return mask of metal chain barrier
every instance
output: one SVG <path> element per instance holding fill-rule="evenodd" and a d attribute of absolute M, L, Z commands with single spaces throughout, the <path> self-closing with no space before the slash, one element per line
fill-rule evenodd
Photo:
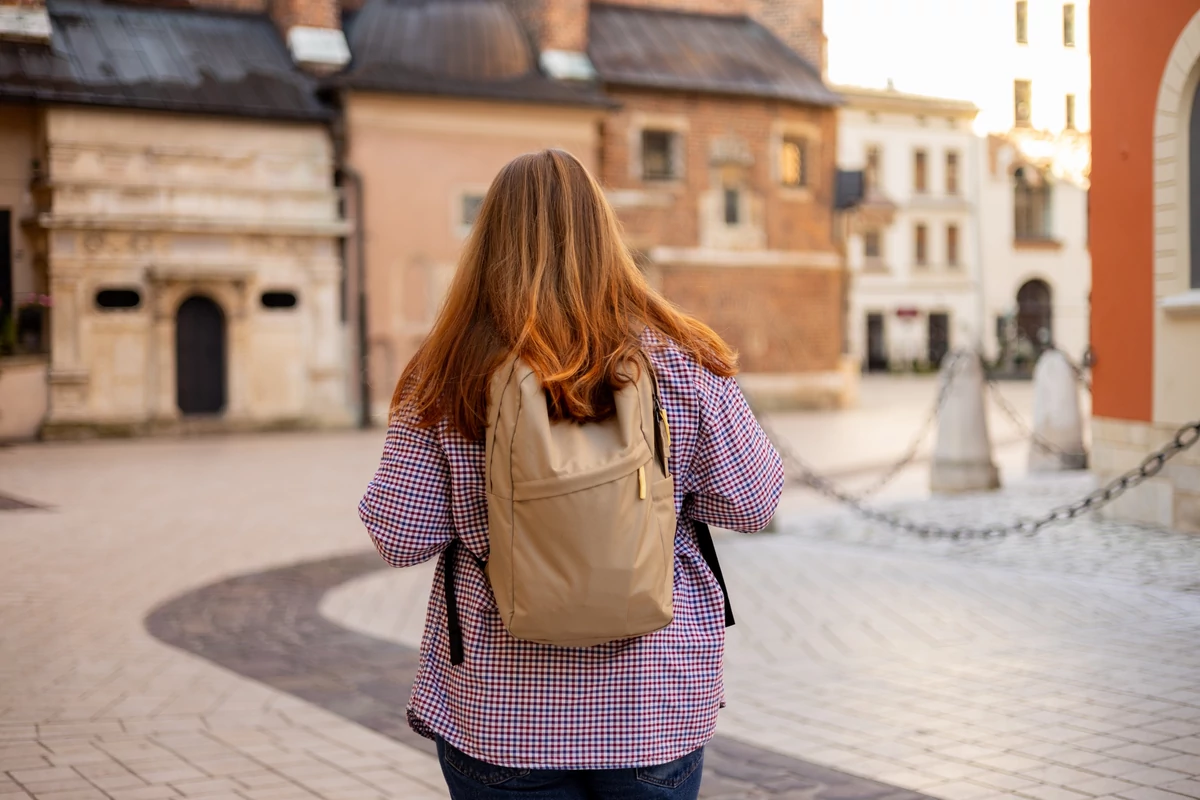
<path fill-rule="evenodd" d="M 894 513 L 867 506 L 862 500 L 895 478 L 914 458 L 927 430 L 944 405 L 958 368 L 953 362 L 947 373 L 932 412 L 903 457 L 866 491 L 855 495 L 840 489 L 805 463 L 750 405 L 766 434 L 790 468 L 789 481 L 802 483 L 822 495 L 849 507 L 863 518 L 923 537 L 952 539 L 977 538 L 997 538 L 1012 534 L 1031 536 L 1051 525 L 1064 523 L 1101 508 L 1160 472 L 1171 459 L 1194 446 L 1200 439 L 1200 419 L 1182 426 L 1170 441 L 1148 456 L 1136 467 L 1072 504 L 1057 507 L 1039 517 L 1018 519 L 1010 523 L 971 527 L 952 527 L 915 521 Z M 1060 455 L 1069 455 L 1034 433 L 992 382 L 987 381 L 998 404 L 1019 426 L 1028 431 L 1034 443 Z"/>
<path fill-rule="evenodd" d="M 946 357 L 951 359 L 944 376 L 941 380 L 942 384 L 929 413 L 902 456 L 895 462 L 875 481 L 866 488 L 852 494 L 854 498 L 861 501 L 877 493 L 887 486 L 906 468 L 915 460 L 925 439 L 935 423 L 949 396 L 951 387 L 959 371 L 959 360 L 963 354 L 953 353 Z"/>
<path fill-rule="evenodd" d="M 987 385 L 996 404 L 1024 435 L 1030 439 L 1032 445 L 1045 453 L 1056 456 L 1061 460 L 1078 459 L 1082 454 L 1069 452 L 1057 446 L 1036 432 L 1024 419 L 1020 413 L 1002 393 L 998 384 L 992 380 L 988 380 Z"/>

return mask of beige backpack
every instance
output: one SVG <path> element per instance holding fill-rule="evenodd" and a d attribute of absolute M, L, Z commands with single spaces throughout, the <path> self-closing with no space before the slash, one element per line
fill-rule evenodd
<path fill-rule="evenodd" d="M 636 379 L 615 394 L 615 415 L 599 423 L 551 422 L 544 389 L 528 364 L 512 356 L 493 374 L 489 390 L 485 477 L 491 558 L 485 563 L 467 551 L 487 573 L 504 626 L 514 638 L 564 647 L 583 647 L 644 635 L 668 626 L 672 620 L 676 517 L 673 479 L 669 472 L 670 431 L 649 360 L 629 365 L 628 377 Z M 443 572 L 451 664 L 464 662 L 463 637 L 456 604 L 454 576 L 460 544 L 456 536 L 446 550 Z M 694 521 L 698 547 L 725 595 L 725 625 L 734 621 L 708 526 Z"/>
<path fill-rule="evenodd" d="M 604 421 L 584 424 L 551 421 L 543 388 L 531 369 L 521 359 L 511 358 L 493 376 L 489 393 L 485 473 L 491 554 L 486 569 L 504 625 L 515 638 L 547 644 L 581 647 L 647 634 L 671 623 L 676 518 L 673 481 L 668 472 L 669 434 L 649 365 L 630 365 L 628 377 L 637 379 L 615 394 L 615 415 Z"/>

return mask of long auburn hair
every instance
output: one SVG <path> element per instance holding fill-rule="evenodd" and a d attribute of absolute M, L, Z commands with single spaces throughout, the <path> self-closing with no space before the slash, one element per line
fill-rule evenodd
<path fill-rule="evenodd" d="M 709 327 L 676 309 L 649 285 L 624 244 L 618 222 L 598 183 L 573 155 L 552 149 L 516 157 L 499 172 L 486 194 L 443 305 L 429 335 L 404 370 L 392 397 L 391 413 L 408 415 L 425 428 L 446 420 L 468 439 L 480 440 L 486 427 L 488 386 L 492 373 L 512 353 L 520 354 L 544 386 L 552 418 L 584 422 L 602 419 L 613 413 L 612 393 L 630 381 L 621 367 L 640 353 L 640 333 L 646 326 L 668 338 L 703 366 L 722 377 L 736 374 L 737 354 Z"/>

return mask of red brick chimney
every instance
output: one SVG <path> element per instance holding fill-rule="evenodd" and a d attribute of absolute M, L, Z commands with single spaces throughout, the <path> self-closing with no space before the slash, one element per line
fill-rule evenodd
<path fill-rule="evenodd" d="M 350 53 L 341 25 L 340 4 L 338 0 L 270 0 L 269 9 L 272 18 L 286 41 L 294 61 L 300 66 L 313 72 L 326 73 L 336 71 L 349 62 Z"/>
<path fill-rule="evenodd" d="M 0 0 L 0 40 L 28 42 L 49 43 L 51 35 L 51 24 L 44 0 Z"/>
<path fill-rule="evenodd" d="M 563 79 L 588 80 L 594 77 L 594 70 L 587 56 L 588 0 L 506 0 L 507 4 L 530 33 L 539 51 L 542 70 L 553 77 Z"/>
<path fill-rule="evenodd" d="M 818 68 L 824 77 L 826 70 L 826 39 L 823 29 L 823 0 L 749 0 L 749 12 L 754 19 L 767 28 L 796 52 Z"/>

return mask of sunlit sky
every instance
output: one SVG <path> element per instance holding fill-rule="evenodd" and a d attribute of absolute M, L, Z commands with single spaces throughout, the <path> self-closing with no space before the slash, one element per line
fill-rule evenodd
<path fill-rule="evenodd" d="M 970 98 L 976 76 L 968 66 L 979 61 L 972 58 L 972 50 L 979 45 L 978 31 L 990 14 L 980 10 L 993 4 L 988 0 L 825 0 L 825 26 L 828 39 L 829 76 L 833 83 L 883 88 L 891 77 L 899 91 L 958 98 Z"/>

